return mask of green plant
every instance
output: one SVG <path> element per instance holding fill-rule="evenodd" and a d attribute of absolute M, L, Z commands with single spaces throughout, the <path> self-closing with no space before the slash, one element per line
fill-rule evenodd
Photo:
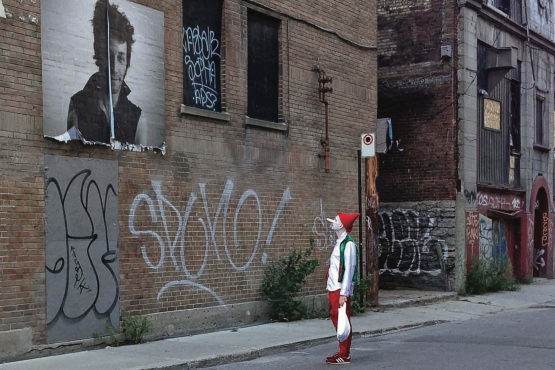
<path fill-rule="evenodd" d="M 531 277 L 527 277 L 525 278 L 519 279 L 517 280 L 519 284 L 524 285 L 531 285 L 534 281 L 535 280 Z"/>
<path fill-rule="evenodd" d="M 466 291 L 467 294 L 483 294 L 487 292 L 508 291 L 517 291 L 520 287 L 516 280 L 512 277 L 512 266 L 510 262 L 507 258 L 498 258 L 500 259 L 484 260 L 474 260 L 468 277 Z"/>
<path fill-rule="evenodd" d="M 133 344 L 137 344 L 141 342 L 143 337 L 149 330 L 149 323 L 147 318 L 140 319 L 127 311 L 125 318 L 125 325 L 124 329 L 125 339 Z"/>
<path fill-rule="evenodd" d="M 106 334 L 93 333 L 93 337 L 96 339 L 100 340 L 104 343 L 108 345 L 114 345 L 117 347 L 125 341 L 125 339 L 117 332 L 114 329 L 110 324 L 106 324 Z"/>
<path fill-rule="evenodd" d="M 355 282 L 353 291 L 353 295 L 351 299 L 351 314 L 355 315 L 365 312 L 366 307 L 370 306 L 370 303 L 367 299 L 368 294 L 367 293 L 372 283 L 372 275 L 370 275 L 365 278 L 361 280 Z M 361 295 L 362 297 L 362 305 L 361 302 Z"/>
<path fill-rule="evenodd" d="M 110 339 L 111 340 L 107 343 L 113 345 L 115 345 L 117 348 L 123 341 L 119 338 L 117 337 L 118 333 L 114 331 L 114 329 L 109 325 L 107 325 L 107 333 Z"/>
<path fill-rule="evenodd" d="M 314 245 L 314 240 L 311 236 L 310 241 L 310 247 L 306 251 L 296 250 L 291 251 L 287 257 L 281 257 L 276 261 L 267 266 L 262 282 L 260 286 L 263 296 L 267 298 L 272 318 L 281 321 L 289 321 L 301 319 L 307 317 L 307 306 L 305 302 L 295 299 L 309 275 L 313 273 L 319 264 L 318 259 L 310 259 Z"/>

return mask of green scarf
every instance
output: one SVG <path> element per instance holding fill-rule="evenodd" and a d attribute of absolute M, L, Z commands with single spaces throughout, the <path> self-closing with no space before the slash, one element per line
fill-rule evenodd
<path fill-rule="evenodd" d="M 339 278 L 339 282 L 342 282 L 345 270 L 345 264 L 344 253 L 346 246 L 347 242 L 353 242 L 355 245 L 357 255 L 355 257 L 357 262 L 355 267 L 355 271 L 353 277 L 353 282 L 357 280 L 358 270 L 358 247 L 354 240 L 353 240 L 351 236 L 347 235 L 343 241 L 341 242 L 340 249 L 340 265 Z"/>

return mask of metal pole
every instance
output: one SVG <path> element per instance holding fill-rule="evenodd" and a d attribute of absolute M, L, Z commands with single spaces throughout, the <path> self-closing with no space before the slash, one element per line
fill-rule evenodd
<path fill-rule="evenodd" d="M 359 251 L 359 282 L 363 281 L 363 271 L 364 271 L 363 267 L 362 244 L 362 227 L 364 218 L 362 212 L 362 182 L 361 159 L 361 152 L 360 148 L 357 152 L 358 179 L 358 192 L 359 214 L 360 214 L 359 219 Z M 364 304 L 364 292 L 365 291 L 361 290 L 360 299 L 360 304 L 362 308 Z"/>

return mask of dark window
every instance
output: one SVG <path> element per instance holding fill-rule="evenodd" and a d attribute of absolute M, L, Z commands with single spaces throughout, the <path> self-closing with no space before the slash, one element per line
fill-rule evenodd
<path fill-rule="evenodd" d="M 223 0 L 183 0 L 183 38 L 184 70 L 184 105 L 214 111 L 221 111 L 221 93 L 220 78 L 222 12 Z"/>
<path fill-rule="evenodd" d="M 520 24 L 522 23 L 522 0 L 494 0 L 494 6 L 508 15 L 510 19 Z"/>
<path fill-rule="evenodd" d="M 544 143 L 544 136 L 545 138 L 544 131 L 544 99 L 538 96 L 536 98 L 536 144 L 541 145 L 545 144 Z"/>
<path fill-rule="evenodd" d="M 280 22 L 276 19 L 250 10 L 248 13 L 248 116 L 252 118 L 269 121 L 278 122 L 279 75 L 279 57 L 278 34 Z"/>
<path fill-rule="evenodd" d="M 495 0 L 495 7 L 502 11 L 508 15 L 510 16 L 511 14 L 511 0 Z"/>

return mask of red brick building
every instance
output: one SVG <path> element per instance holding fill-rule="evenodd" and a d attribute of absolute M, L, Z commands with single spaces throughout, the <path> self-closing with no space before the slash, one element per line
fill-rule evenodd
<path fill-rule="evenodd" d="M 118 329 L 123 312 L 149 317 L 152 327 L 151 338 L 204 331 L 254 322 L 267 318 L 259 287 L 265 265 L 294 248 L 307 248 L 311 235 L 316 239 L 315 255 L 322 263 L 306 288 L 305 296 L 322 297 L 327 259 L 334 242 L 324 217 L 357 209 L 357 152 L 361 133 L 374 130 L 377 106 L 377 19 L 375 2 L 239 0 L 212 1 L 148 0 L 114 0 L 117 9 L 93 2 L 2 0 L 7 15 L 0 22 L 0 338 L 15 345 L 2 353 L 7 359 L 19 356 L 43 345 L 72 341 L 84 344 L 111 325 Z M 326 174 L 322 140 L 325 134 L 323 105 L 318 98 L 318 68 L 333 78 L 333 94 L 327 94 L 329 109 L 330 172 Z M 110 139 L 95 138 L 101 128 Z"/>
<path fill-rule="evenodd" d="M 390 150 L 380 156 L 380 174 L 378 186 L 382 203 L 380 235 L 380 274 L 382 287 L 389 284 L 442 289 L 464 289 L 466 278 L 474 259 L 509 258 L 517 277 L 553 277 L 553 210 L 552 206 L 553 176 L 553 71 L 555 51 L 552 9 L 542 2 L 513 0 L 422 1 L 402 0 L 398 1 L 380 1 L 378 6 L 379 48 L 379 91 L 378 118 L 391 118 L 393 135 Z"/>

